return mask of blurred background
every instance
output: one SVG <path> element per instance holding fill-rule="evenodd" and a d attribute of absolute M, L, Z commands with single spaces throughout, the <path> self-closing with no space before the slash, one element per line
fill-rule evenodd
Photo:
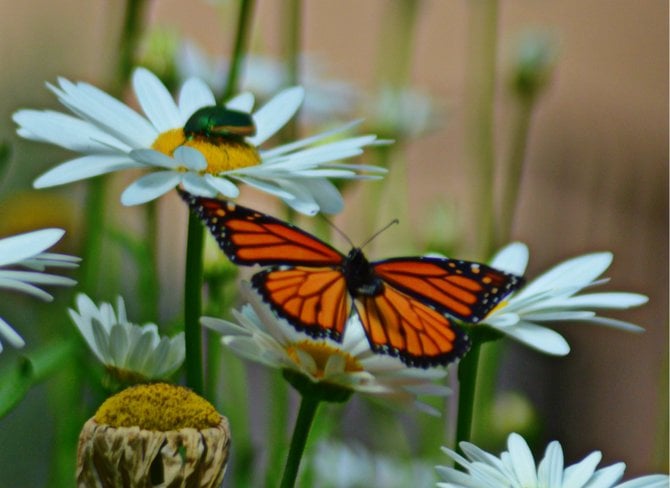
<path fill-rule="evenodd" d="M 549 66 L 547 79 L 533 111 L 517 209 L 510 238 L 530 245 L 529 278 L 568 257 L 592 251 L 613 250 L 615 257 L 604 290 L 642 292 L 650 297 L 649 305 L 614 315 L 645 327 L 641 335 L 573 323 L 555 327 L 569 340 L 573 351 L 565 358 L 549 357 L 505 341 L 499 392 L 520 392 L 541 420 L 538 447 L 553 439 L 561 440 L 568 461 L 577 461 L 596 448 L 604 452 L 603 465 L 622 460 L 627 463 L 626 476 L 668 470 L 668 2 L 655 0 L 606 0 L 576 1 L 506 0 L 498 6 L 493 148 L 497 163 L 507 159 L 519 110 L 512 83 L 519 47 L 532 38 L 545 47 Z M 465 258 L 482 258 L 478 241 L 475 203 L 483 191 L 473 177 L 469 117 L 472 101 L 473 37 L 470 20 L 482 2 L 427 0 L 413 2 L 408 37 L 389 34 L 390 26 L 409 12 L 388 0 L 328 0 L 303 3 L 301 41 L 306 56 L 300 67 L 333 106 L 302 111 L 305 134 L 324 123 L 319 110 L 333 110 L 331 120 L 365 119 L 364 128 L 398 140 L 389 159 L 393 169 L 387 189 L 380 192 L 374 223 L 363 218 L 372 202 L 366 188 L 350 187 L 344 214 L 336 222 L 358 243 L 394 216 L 401 219 L 400 227 L 382 234 L 372 255 L 400 254 L 399 247 L 414 250 L 443 249 Z M 45 84 L 63 76 L 71 80 L 85 80 L 104 88 L 111 86 L 124 2 L 77 0 L 14 2 L 2 0 L 0 9 L 1 55 L 0 141 L 11 145 L 9 165 L 0 170 L 0 236 L 53 225 L 69 229 L 61 250 L 77 254 L 83 186 L 75 185 L 33 192 L 31 180 L 69 155 L 52 147 L 19 140 L 10 117 L 17 108 L 60 108 Z M 231 53 L 234 2 L 162 0 L 148 3 L 145 60 L 157 70 L 161 53 L 188 39 L 215 60 Z M 27 487 L 44 476 L 57 408 L 45 409 L 46 385 L 32 391 L 17 410 L 0 422 L 0 471 L 24 478 Z M 161 320 L 174 320 L 180 309 L 186 210 L 173 195 L 160 201 Z M 251 53 L 281 60 L 285 2 L 261 0 L 256 2 Z M 32 345 L 46 334 L 74 334 L 76 329 L 51 331 L 48 323 L 35 323 L 42 304 L 0 296 L 0 311 Z M 137 225 L 137 210 L 122 208 L 117 198 L 130 176 L 115 176 L 109 204 L 116 225 L 129 228 Z M 398 83 L 413 90 L 404 104 L 381 105 L 383 89 Z M 128 293 L 134 283 L 119 277 L 105 289 Z M 251 192 L 242 194 L 241 202 L 272 210 L 271 202 L 258 202 Z M 72 304 L 69 292 L 58 292 L 55 313 Z M 0 366 L 17 356 L 7 350 L 0 358 Z"/>

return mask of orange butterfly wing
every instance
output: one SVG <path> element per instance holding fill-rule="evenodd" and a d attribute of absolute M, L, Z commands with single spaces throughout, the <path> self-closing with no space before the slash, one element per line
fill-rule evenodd
<path fill-rule="evenodd" d="M 380 294 L 372 296 L 359 296 L 356 300 L 356 309 L 373 351 L 399 357 L 406 365 L 424 368 L 437 365 L 445 365 L 462 356 L 469 348 L 469 339 L 463 332 L 453 326 L 449 319 L 429 306 L 408 295 L 385 284 Z"/>
<path fill-rule="evenodd" d="M 336 266 L 342 263 L 343 255 L 327 244 L 294 226 L 251 209 L 226 201 L 213 198 L 199 197 L 180 190 L 180 194 L 199 218 L 203 220 L 221 248 L 233 263 L 245 265 L 270 265 L 287 264 L 311 266 Z"/>
<path fill-rule="evenodd" d="M 315 338 L 328 337 L 341 342 L 346 323 L 351 311 L 351 298 L 348 292 L 344 276 L 340 269 L 325 267 L 299 267 L 275 267 L 259 272 L 252 277 L 252 285 L 258 290 L 265 300 L 278 315 L 286 319 L 298 330 L 303 331 Z"/>
<path fill-rule="evenodd" d="M 500 271 L 480 263 L 442 258 L 418 257 L 416 258 L 396 258 L 373 263 L 375 273 L 386 282 L 406 294 L 443 312 L 468 322 L 477 322 L 484 318 L 505 296 L 522 285 L 523 281 L 521 277 Z"/>

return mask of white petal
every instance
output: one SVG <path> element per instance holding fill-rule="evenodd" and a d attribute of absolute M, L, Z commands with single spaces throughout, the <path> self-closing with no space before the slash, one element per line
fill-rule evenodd
<path fill-rule="evenodd" d="M 315 144 L 338 134 L 346 131 L 360 124 L 361 120 L 358 120 L 325 132 L 320 133 L 294 142 L 281 145 L 267 150 L 263 150 L 262 153 L 264 160 L 274 158 L 305 147 Z"/>
<path fill-rule="evenodd" d="M 603 293 L 584 294 L 572 297 L 565 300 L 566 305 L 571 307 L 588 308 L 604 308 L 623 309 L 638 306 L 648 302 L 648 297 L 640 294 L 624 292 L 607 292 Z"/>
<path fill-rule="evenodd" d="M 589 311 L 572 311 L 570 310 L 564 311 L 531 312 L 524 315 L 524 319 L 531 322 L 548 321 L 557 321 L 580 320 L 587 320 L 592 318 L 595 316 L 595 312 Z"/>
<path fill-rule="evenodd" d="M 64 230 L 55 228 L 49 228 L 21 234 L 5 238 L 0 240 L 0 266 L 12 263 L 16 263 L 22 260 L 36 255 L 52 246 L 61 239 L 65 232 Z"/>
<path fill-rule="evenodd" d="M 212 187 L 216 189 L 221 194 L 228 198 L 237 198 L 240 193 L 239 189 L 236 185 L 226 178 L 222 177 L 216 177 L 210 174 L 205 174 L 204 178 L 207 183 Z"/>
<path fill-rule="evenodd" d="M 189 169 L 197 172 L 205 170 L 207 167 L 207 162 L 203 154 L 195 148 L 187 146 L 179 146 L 174 152 L 174 159 L 181 162 Z"/>
<path fill-rule="evenodd" d="M 500 330 L 511 337 L 536 349 L 549 354 L 562 356 L 568 354 L 570 350 L 569 344 L 562 336 L 553 330 L 530 323 L 521 321 L 516 325 L 506 328 Z"/>
<path fill-rule="evenodd" d="M 17 280 L 6 278 L 0 274 L 0 288 L 6 288 L 11 289 L 32 295 L 45 301 L 50 301 L 54 298 L 50 294 L 33 285 Z"/>
<path fill-rule="evenodd" d="M 320 178 L 318 179 L 300 180 L 300 185 L 305 188 L 308 193 L 314 198 L 321 212 L 329 214 L 336 214 L 342 211 L 344 207 L 344 202 L 342 196 L 336 186 L 326 179 Z"/>
<path fill-rule="evenodd" d="M 153 126 L 146 119 L 126 105 L 108 94 L 91 85 L 82 82 L 74 84 L 63 78 L 59 78 L 60 89 L 50 85 L 46 85 L 56 93 L 62 103 L 75 113 L 92 123 L 103 131 L 110 134 L 131 147 L 145 147 L 151 144 L 158 134 Z"/>
<path fill-rule="evenodd" d="M 594 451 L 577 464 L 570 466 L 564 471 L 563 485 L 569 487 L 583 487 L 593 474 L 598 464 L 602 458 L 602 454 L 598 451 Z"/>
<path fill-rule="evenodd" d="M 281 129 L 295 114 L 300 106 L 304 98 L 304 90 L 300 87 L 294 87 L 284 90 L 274 97 L 266 104 L 253 114 L 253 118 L 257 129 L 256 135 L 247 139 L 249 143 L 255 146 L 259 146 Z"/>
<path fill-rule="evenodd" d="M 490 262 L 491 267 L 514 274 L 523 275 L 527 267 L 529 256 L 529 252 L 528 248 L 524 243 L 518 242 L 513 242 L 500 250 L 493 258 Z"/>
<path fill-rule="evenodd" d="M 194 112 L 203 107 L 216 105 L 216 101 L 211 89 L 207 86 L 205 82 L 198 78 L 189 78 L 182 86 L 179 95 L 179 108 L 181 120 L 181 125 L 184 125 L 188 119 L 192 116 Z"/>
<path fill-rule="evenodd" d="M 265 192 L 283 199 L 292 198 L 292 195 L 274 183 L 265 181 L 258 179 L 245 176 L 241 176 L 236 174 L 234 178 L 250 186 Z"/>
<path fill-rule="evenodd" d="M 166 193 L 178 185 L 180 181 L 180 176 L 176 172 L 168 171 L 161 171 L 148 174 L 140 178 L 127 187 L 121 195 L 121 201 L 123 205 L 130 206 L 145 203 L 154 199 Z"/>
<path fill-rule="evenodd" d="M 23 339 L 4 319 L 0 318 L 0 336 L 7 341 L 11 345 L 15 348 L 21 348 L 25 346 L 25 342 Z M 2 351 L 2 347 L 0 344 L 0 351 Z"/>
<path fill-rule="evenodd" d="M 115 153 L 119 151 L 128 152 L 131 147 L 95 126 L 91 123 L 69 115 L 52 111 L 21 110 L 12 115 L 13 120 L 20 125 L 18 132 L 22 137 L 58 145 L 76 152 L 85 153 Z"/>
<path fill-rule="evenodd" d="M 509 436 L 507 444 L 511 459 L 513 470 L 522 486 L 537 486 L 537 475 L 535 463 L 533 456 L 525 440 L 519 434 L 513 433 Z"/>
<path fill-rule="evenodd" d="M 207 184 L 204 178 L 194 173 L 186 173 L 182 175 L 181 182 L 183 185 L 185 190 L 190 193 L 195 195 L 207 197 L 215 197 L 217 192 L 211 186 Z"/>
<path fill-rule="evenodd" d="M 38 177 L 33 183 L 33 187 L 37 189 L 45 188 L 60 185 L 117 171 L 130 168 L 140 167 L 142 165 L 127 156 L 109 155 L 90 155 L 67 161 L 55 167 Z"/>
<path fill-rule="evenodd" d="M 581 288 L 589 284 L 604 272 L 608 268 L 612 261 L 613 257 L 612 253 L 606 252 L 588 254 L 574 258 L 559 264 L 546 272 L 531 282 L 523 289 L 516 296 L 521 297 L 551 289 L 566 287 L 572 287 Z"/>
<path fill-rule="evenodd" d="M 145 68 L 137 68 L 134 72 L 132 78 L 133 86 L 138 102 L 147 116 L 159 133 L 182 126 L 183 122 L 178 109 L 170 93 L 160 80 L 155 75 Z"/>
<path fill-rule="evenodd" d="M 136 149 L 129 153 L 130 157 L 139 163 L 142 167 L 151 166 L 170 169 L 176 169 L 179 165 L 177 161 L 174 158 L 170 157 L 163 153 L 153 149 Z"/>
<path fill-rule="evenodd" d="M 562 448 L 559 442 L 555 441 L 550 442 L 545 451 L 545 454 L 538 467 L 538 486 L 548 488 L 562 486 L 562 479 L 564 462 L 564 458 Z"/>
<path fill-rule="evenodd" d="M 640 477 L 623 483 L 616 486 L 615 488 L 667 488 L 670 484 L 670 479 L 667 475 L 655 474 Z"/>
<path fill-rule="evenodd" d="M 639 333 L 640 332 L 644 332 L 644 328 L 634 324 L 624 321 L 603 317 L 597 316 L 587 320 L 590 323 L 594 323 L 600 325 L 611 327 L 622 330 Z"/>
<path fill-rule="evenodd" d="M 588 488 L 611 488 L 622 478 L 625 470 L 625 463 L 619 461 L 619 463 L 599 469 L 594 473 L 588 481 Z"/>
<path fill-rule="evenodd" d="M 255 102 L 253 94 L 249 92 L 245 92 L 236 96 L 225 103 L 225 107 L 229 109 L 243 112 L 247 113 L 251 113 Z"/>

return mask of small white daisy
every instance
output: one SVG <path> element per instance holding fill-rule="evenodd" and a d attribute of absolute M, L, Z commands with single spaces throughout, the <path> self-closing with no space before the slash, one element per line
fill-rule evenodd
<path fill-rule="evenodd" d="M 598 464 L 602 458 L 601 451 L 594 451 L 577 464 L 565 467 L 563 452 L 559 441 L 553 441 L 547 446 L 544 457 L 537 467 L 531 451 L 524 439 L 516 433 L 511 433 L 506 444 L 509 450 L 502 453 L 499 458 L 466 441 L 459 444 L 466 458 L 447 448 L 443 448 L 444 452 L 468 472 L 463 472 L 447 466 L 437 466 L 436 470 L 443 481 L 436 485 L 442 488 L 640 488 L 668 488 L 670 478 L 666 475 L 649 475 L 618 484 L 624 474 L 625 464 L 621 462 L 596 470 Z"/>
<path fill-rule="evenodd" d="M 134 182 L 121 194 L 121 202 L 126 205 L 141 204 L 159 197 L 180 184 L 189 192 L 203 196 L 215 196 L 220 193 L 231 199 L 239 195 L 238 183 L 242 183 L 279 197 L 297 211 L 308 214 L 319 212 L 338 213 L 343 207 L 342 196 L 328 178 L 358 179 L 377 178 L 385 171 L 377 167 L 339 163 L 335 161 L 360 155 L 364 147 L 380 143 L 374 135 L 341 138 L 342 133 L 351 128 L 353 124 L 266 150 L 259 147 L 280 130 L 295 114 L 303 101 L 304 91 L 299 87 L 285 89 L 253 113 L 254 99 L 252 93 L 243 93 L 228 101 L 224 107 L 217 107 L 213 92 L 199 79 L 191 78 L 183 84 L 176 104 L 166 88 L 154 74 L 141 67 L 133 73 L 132 82 L 136 98 L 146 117 L 102 91 L 86 83 L 73 83 L 63 78 L 58 79 L 58 86 L 47 85 L 74 116 L 52 111 L 20 110 L 12 116 L 19 126 L 17 134 L 28 139 L 55 144 L 84 155 L 62 163 L 34 180 L 35 188 L 50 187 L 130 168 L 144 168 L 152 171 Z M 357 171 L 366 171 L 374 174 L 362 175 Z M 220 129 L 209 132 L 214 125 Z"/>
<path fill-rule="evenodd" d="M 41 272 L 48 266 L 67 268 L 77 267 L 80 258 L 62 254 L 43 252 L 61 239 L 65 232 L 61 229 L 51 228 L 34 231 L 0 239 L 0 288 L 12 289 L 35 296 L 46 301 L 50 301 L 54 298 L 36 285 L 72 286 L 77 282 L 69 278 Z M 25 344 L 23 338 L 4 320 L 0 317 L 0 339 L 4 339 L 15 348 L 22 348 Z M 7 269 L 10 267 L 17 267 L 20 269 Z M 29 268 L 30 272 L 20 268 Z M 3 348 L 0 341 L 0 353 Z"/>
<path fill-rule="evenodd" d="M 349 321 L 341 344 L 328 339 L 315 339 L 294 329 L 286 320 L 278 318 L 256 293 L 252 291 L 247 283 L 242 283 L 242 296 L 250 303 L 233 312 L 238 323 L 203 316 L 200 323 L 222 334 L 222 343 L 242 357 L 275 368 L 299 373 L 315 383 L 322 382 L 376 398 L 386 400 L 392 405 L 414 405 L 429 413 L 436 413 L 434 409 L 417 401 L 417 395 L 447 396 L 449 389 L 433 382 L 447 375 L 445 369 L 423 369 L 409 368 L 397 359 L 372 353 L 360 323 L 355 314 Z"/>
<path fill-rule="evenodd" d="M 560 334 L 539 324 L 550 322 L 577 321 L 608 326 L 632 332 L 640 332 L 645 330 L 635 324 L 596 315 L 596 309 L 624 309 L 641 305 L 647 302 L 648 298 L 642 294 L 623 292 L 612 292 L 577 294 L 582 290 L 608 281 L 599 277 L 611 264 L 614 256 L 609 252 L 599 252 L 573 258 L 557 265 L 531 281 L 527 285 L 511 295 L 494 309 L 481 323 L 486 324 L 523 343 L 546 353 L 557 355 L 566 355 L 570 350 L 568 343 Z M 500 250 L 490 263 L 493 267 L 523 276 L 527 266 L 529 255 L 527 245 L 520 243 L 513 243 Z"/>
<path fill-rule="evenodd" d="M 139 326 L 128 321 L 123 299 L 118 297 L 115 311 L 111 304 L 103 303 L 98 307 L 86 294 L 79 294 L 76 299 L 77 310 L 69 309 L 69 314 L 90 348 L 98 359 L 116 378 L 125 382 L 138 382 L 166 378 L 173 374 L 183 363 L 185 354 L 184 333 L 182 332 L 171 338 L 161 337 L 155 324 L 149 323 Z"/>

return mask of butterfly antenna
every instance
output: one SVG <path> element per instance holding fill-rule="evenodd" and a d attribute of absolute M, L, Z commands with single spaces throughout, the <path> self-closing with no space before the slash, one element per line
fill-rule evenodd
<path fill-rule="evenodd" d="M 354 245 L 348 236 L 340 229 L 330 220 L 322 214 L 320 214 L 320 217 L 327 222 L 330 226 L 332 228 L 342 237 L 348 242 L 351 247 L 355 247 Z"/>
<path fill-rule="evenodd" d="M 359 246 L 360 250 L 361 249 L 371 242 L 373 240 L 379 235 L 385 231 L 390 227 L 395 224 L 399 224 L 399 220 L 396 218 L 391 221 L 382 228 L 376 232 Z"/>

